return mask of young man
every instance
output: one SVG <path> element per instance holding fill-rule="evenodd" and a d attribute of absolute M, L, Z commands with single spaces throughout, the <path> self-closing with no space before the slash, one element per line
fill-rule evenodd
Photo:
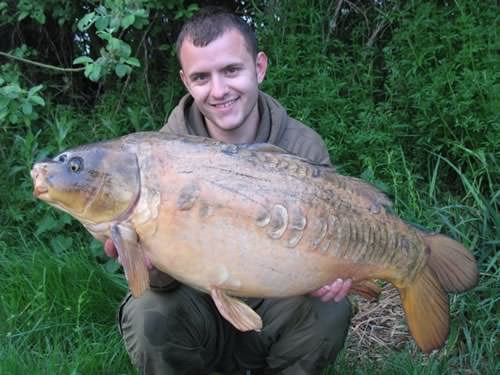
<path fill-rule="evenodd" d="M 151 269 L 151 289 L 140 298 L 126 297 L 119 311 L 119 327 L 132 362 L 145 374 L 207 374 L 216 370 L 229 374 L 319 374 L 330 363 L 334 361 L 344 342 L 351 314 L 349 302 L 344 298 L 350 288 L 351 280 L 338 280 L 307 296 L 279 299 L 247 299 L 246 301 L 263 319 L 264 327 L 261 332 L 239 332 L 219 314 L 209 295 L 199 292 L 179 283 L 156 269 Z M 184 97 L 173 111 L 162 131 L 203 136 L 235 144 L 261 142 L 272 143 L 292 153 L 319 163 L 330 163 L 328 152 L 321 138 L 311 129 L 297 121 L 288 117 L 283 107 L 271 97 L 259 91 L 258 86 L 263 81 L 267 67 L 267 56 L 258 50 L 254 33 L 242 19 L 217 7 L 201 11 L 184 25 L 177 42 L 177 53 L 181 66 L 180 76 L 189 94 Z M 111 256 L 117 256 L 112 241 L 105 242 L 106 253 Z"/>

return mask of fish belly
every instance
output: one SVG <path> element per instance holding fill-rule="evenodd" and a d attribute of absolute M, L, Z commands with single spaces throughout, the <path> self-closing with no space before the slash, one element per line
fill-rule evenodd
<path fill-rule="evenodd" d="M 180 281 L 198 289 L 208 291 L 214 288 L 222 289 L 233 295 L 248 297 L 283 297 L 304 294 L 331 282 L 337 278 L 367 279 L 380 273 L 380 269 L 370 264 L 354 262 L 347 258 L 341 258 L 329 253 L 322 253 L 304 246 L 288 247 L 286 241 L 278 241 L 267 234 L 267 230 L 247 221 L 245 217 L 227 214 L 228 208 L 217 208 L 210 216 L 200 218 L 199 208 L 194 207 L 187 211 L 181 211 L 172 207 L 165 207 L 161 210 L 154 236 L 145 236 L 143 243 L 146 254 L 157 268 Z"/>

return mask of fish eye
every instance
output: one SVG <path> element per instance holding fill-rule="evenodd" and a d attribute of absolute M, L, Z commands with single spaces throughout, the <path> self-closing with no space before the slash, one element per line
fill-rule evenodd
<path fill-rule="evenodd" d="M 67 155 L 65 154 L 60 155 L 57 159 L 57 161 L 58 161 L 62 163 L 64 163 L 66 161 L 67 157 Z"/>
<path fill-rule="evenodd" d="M 74 157 L 69 160 L 68 165 L 70 171 L 75 173 L 80 171 L 83 167 L 83 160 L 79 157 Z"/>

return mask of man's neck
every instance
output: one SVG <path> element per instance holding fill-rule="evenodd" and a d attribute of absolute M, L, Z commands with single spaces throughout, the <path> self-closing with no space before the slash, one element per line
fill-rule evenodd
<path fill-rule="evenodd" d="M 237 144 L 254 143 L 256 138 L 259 122 L 259 112 L 257 107 L 250 114 L 243 124 L 237 128 L 227 131 L 220 128 L 215 125 L 209 120 L 205 118 L 205 122 L 209 136 L 212 138 L 219 140 L 226 143 Z"/>

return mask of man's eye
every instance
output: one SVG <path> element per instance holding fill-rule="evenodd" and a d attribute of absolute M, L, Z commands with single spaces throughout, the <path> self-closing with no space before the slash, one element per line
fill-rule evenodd
<path fill-rule="evenodd" d="M 230 67 L 226 68 L 226 73 L 232 75 L 230 74 L 234 74 L 238 72 L 239 70 L 239 68 L 235 67 Z"/>
<path fill-rule="evenodd" d="M 203 81 L 206 80 L 207 76 L 202 74 L 198 75 L 195 75 L 192 79 L 192 81 L 197 82 Z"/>

